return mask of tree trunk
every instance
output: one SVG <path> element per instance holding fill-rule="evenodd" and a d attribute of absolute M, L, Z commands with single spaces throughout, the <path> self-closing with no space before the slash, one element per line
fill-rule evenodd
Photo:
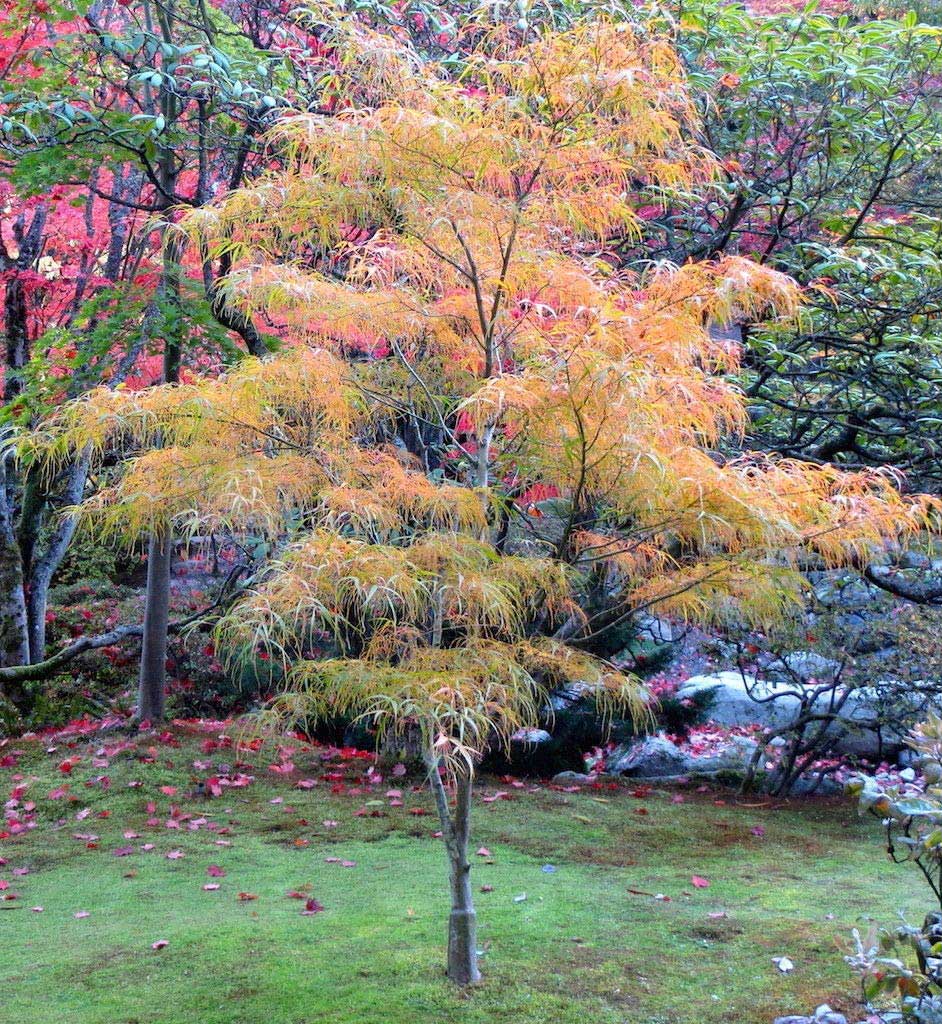
<path fill-rule="evenodd" d="M 470 769 L 459 772 L 456 781 L 456 805 L 453 817 L 449 812 L 447 794 L 441 779 L 437 758 L 429 758 L 430 782 L 436 801 L 449 860 L 450 874 L 451 908 L 448 925 L 447 975 L 454 983 L 463 986 L 479 981 L 481 977 L 477 960 L 476 917 L 473 901 L 468 853 L 472 788 L 473 783 Z"/>
<path fill-rule="evenodd" d="M 5 529 L 0 531 L 0 666 L 24 665 L 29 663 L 29 649 L 26 604 L 22 571 L 18 549 Z"/>
<path fill-rule="evenodd" d="M 77 520 L 71 516 L 62 516 L 52 526 L 44 549 L 38 557 L 33 558 L 34 549 L 30 547 L 28 563 L 24 553 L 24 561 L 28 586 L 27 607 L 30 653 L 31 663 L 39 663 L 45 659 L 46 643 L 46 618 L 48 591 L 55 573 L 61 564 L 70 546 L 76 530 Z M 74 506 L 81 502 L 91 463 L 91 449 L 87 445 L 69 468 L 59 500 L 63 505 Z"/>
<path fill-rule="evenodd" d="M 0 458 L 0 667 L 28 665 L 30 652 L 28 636 L 26 599 L 20 551 L 13 528 L 14 496 L 7 480 L 8 458 Z M 28 707 L 29 702 L 27 692 L 18 683 L 10 683 L 5 690 L 5 696 L 21 710 Z"/>
<path fill-rule="evenodd" d="M 142 650 L 140 667 L 137 721 L 159 722 L 164 717 L 167 645 L 169 614 L 169 589 L 172 558 L 172 537 L 169 530 L 153 532 L 149 544 L 146 599 Z"/>

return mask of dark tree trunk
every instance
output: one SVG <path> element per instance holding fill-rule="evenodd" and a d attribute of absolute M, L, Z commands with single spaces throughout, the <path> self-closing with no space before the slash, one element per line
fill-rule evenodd
<path fill-rule="evenodd" d="M 9 273 L 4 291 L 5 374 L 4 383 L 4 402 L 11 402 L 23 389 L 23 373 L 31 354 L 30 347 L 27 294 L 21 274 L 32 268 L 41 255 L 44 241 L 44 229 L 46 218 L 46 207 L 38 206 L 34 211 L 28 229 L 22 216 L 13 224 L 13 235 L 17 245 L 16 255 L 11 255 L 0 240 L 0 269 Z"/>
<path fill-rule="evenodd" d="M 148 554 L 147 588 L 139 684 L 137 721 L 159 722 L 164 717 L 165 701 L 165 684 L 169 611 L 169 587 L 172 558 L 172 537 L 166 532 L 156 532 L 151 535 Z"/>
<path fill-rule="evenodd" d="M 26 597 L 20 551 L 13 528 L 14 496 L 7 480 L 8 459 L 0 459 L 0 667 L 16 666 L 29 664 L 30 656 L 27 622 Z M 12 682 L 6 686 L 4 695 L 20 709 L 26 709 L 29 703 L 28 695 L 20 684 Z"/>
<path fill-rule="evenodd" d="M 75 534 L 76 522 L 75 517 L 65 516 L 60 518 L 50 527 L 49 536 L 41 553 L 34 557 L 34 548 L 30 548 L 28 561 L 24 553 L 25 571 L 28 585 L 27 604 L 30 656 L 31 663 L 41 663 L 46 657 L 46 616 L 49 587 L 55 574 L 67 552 Z M 68 468 L 59 500 L 64 506 L 73 506 L 81 503 L 91 463 L 91 450 L 87 449 L 77 455 L 75 462 Z"/>
<path fill-rule="evenodd" d="M 476 917 L 473 901 L 468 853 L 471 802 L 473 781 L 470 770 L 460 771 L 456 779 L 456 797 L 454 814 L 449 814 L 448 799 L 439 771 L 438 758 L 428 757 L 431 787 L 435 796 L 444 839 L 449 858 L 451 903 L 448 926 L 447 975 L 455 983 L 464 987 L 481 979 L 477 958 Z"/>
<path fill-rule="evenodd" d="M 138 720 L 156 722 L 163 718 L 165 701 L 167 634 L 169 619 L 170 581 L 173 539 L 172 526 L 167 523 L 162 529 L 155 528 L 149 540 L 148 566 L 143 644 L 139 679 Z M 167 228 L 172 222 L 171 209 L 181 166 L 171 148 L 162 144 L 158 157 L 161 196 L 159 213 L 164 217 L 161 233 L 163 247 L 160 285 L 158 290 L 163 308 L 163 376 L 166 383 L 178 383 L 182 357 L 181 240 L 168 237 Z M 172 125 L 180 112 L 177 97 L 162 86 L 157 100 L 166 123 Z M 161 31 L 166 42 L 173 42 L 173 7 L 159 11 Z"/>
<path fill-rule="evenodd" d="M 1 513 L 3 521 L 0 525 L 0 666 L 29 664 L 29 649 L 25 592 L 22 570 L 18 548 L 12 535 L 6 527 L 6 515 Z"/>

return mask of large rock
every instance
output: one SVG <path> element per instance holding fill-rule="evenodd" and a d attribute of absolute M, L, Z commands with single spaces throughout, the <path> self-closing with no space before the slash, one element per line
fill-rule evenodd
<path fill-rule="evenodd" d="M 842 1014 L 833 1010 L 827 1004 L 823 1004 L 816 1009 L 813 1015 L 808 1016 L 798 1015 L 792 1015 L 776 1018 L 774 1024 L 847 1024 L 847 1018 Z"/>
<path fill-rule="evenodd" d="M 758 748 L 758 743 L 746 737 L 732 736 L 725 747 L 712 754 L 696 756 L 689 755 L 687 771 L 689 775 L 705 775 L 710 776 L 728 774 L 740 775 L 746 771 Z"/>
<path fill-rule="evenodd" d="M 672 644 L 682 638 L 683 633 L 667 621 L 651 615 L 639 613 L 635 615 L 633 621 L 640 639 L 658 644 Z"/>
<path fill-rule="evenodd" d="M 814 678 L 819 682 L 828 682 L 841 668 L 840 662 L 827 658 L 816 652 L 810 651 L 797 651 L 786 654 L 768 665 L 767 671 L 777 682 L 793 682 L 796 677 L 805 683 Z"/>
<path fill-rule="evenodd" d="M 689 678 L 676 693 L 680 699 L 693 698 L 708 692 L 712 694 L 708 715 L 716 723 L 729 726 L 757 726 L 774 729 L 789 728 L 796 720 L 802 708 L 801 693 L 814 689 L 814 685 L 776 679 L 761 680 L 732 671 Z M 839 754 L 874 757 L 896 752 L 904 743 L 907 729 L 902 708 L 897 713 L 886 706 L 886 687 L 860 687 L 848 695 L 835 721 L 833 751 Z M 816 711 L 827 714 L 830 698 L 826 692 L 816 702 Z M 898 726 L 887 725 L 894 719 L 901 721 Z"/>
<path fill-rule="evenodd" d="M 793 722 L 801 701 L 789 691 L 794 691 L 794 686 L 772 681 L 758 681 L 755 677 L 742 675 L 739 671 L 724 671 L 718 673 L 691 677 L 676 691 L 679 699 L 693 699 L 708 692 L 713 696 L 708 712 L 711 720 L 719 724 L 730 726 L 760 725 L 766 727 L 786 726 Z"/>
<path fill-rule="evenodd" d="M 731 774 L 743 774 L 757 749 L 757 743 L 743 737 L 733 737 L 727 746 L 712 754 L 699 756 L 687 753 L 662 734 L 638 740 L 630 744 L 616 748 L 606 761 L 607 772 L 639 779 L 672 779 L 682 777 L 712 777 Z"/>
<path fill-rule="evenodd" d="M 510 738 L 512 743 L 524 746 L 536 746 L 547 743 L 552 742 L 552 736 L 547 730 L 538 728 L 526 728 L 518 730 L 512 734 Z"/>
<path fill-rule="evenodd" d="M 686 774 L 688 758 L 675 744 L 662 735 L 649 737 L 624 747 L 617 748 L 608 759 L 606 763 L 607 770 L 612 773 L 640 778 L 664 778 L 680 776 Z"/>

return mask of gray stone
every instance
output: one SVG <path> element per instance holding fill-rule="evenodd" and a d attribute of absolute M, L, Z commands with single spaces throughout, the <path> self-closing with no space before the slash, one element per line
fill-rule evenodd
<path fill-rule="evenodd" d="M 901 569 L 928 570 L 932 568 L 933 563 L 929 556 L 921 552 L 908 550 L 901 553 L 896 563 Z"/>
<path fill-rule="evenodd" d="M 705 692 L 713 694 L 708 716 L 716 723 L 729 726 L 757 725 L 769 729 L 786 729 L 793 724 L 801 711 L 803 695 L 814 688 L 795 681 L 759 680 L 736 671 L 726 671 L 710 675 L 695 676 L 687 680 L 677 691 L 678 699 L 693 698 Z M 885 687 L 878 686 L 857 688 L 848 696 L 834 725 L 834 749 L 836 753 L 871 757 L 895 752 L 905 741 L 907 726 L 902 724 L 905 714 L 889 716 L 883 706 Z M 889 717 L 897 718 L 901 723 L 901 728 L 888 728 L 884 725 L 878 734 L 877 726 Z M 829 693 L 823 693 L 817 700 L 817 709 L 823 712 L 828 709 Z"/>
<path fill-rule="evenodd" d="M 744 737 L 733 737 L 727 746 L 714 754 L 699 756 L 687 754 L 663 735 L 657 735 L 616 748 L 608 757 L 606 765 L 609 772 L 637 779 L 671 779 L 690 776 L 714 777 L 722 774 L 743 773 L 758 748 L 756 742 Z"/>
<path fill-rule="evenodd" d="M 828 1004 L 823 1004 L 816 1009 L 813 1019 L 814 1024 L 848 1024 L 846 1017 L 842 1014 L 836 1011 L 832 1010 Z"/>
<path fill-rule="evenodd" d="M 688 758 L 675 744 L 662 735 L 650 737 L 630 745 L 617 748 L 610 756 L 607 762 L 608 770 L 614 773 L 639 778 L 661 778 L 677 776 L 685 773 L 688 763 Z"/>
<path fill-rule="evenodd" d="M 580 785 L 589 783 L 594 781 L 593 776 L 586 774 L 573 771 L 562 771 L 554 776 L 551 781 L 555 785 Z"/>
<path fill-rule="evenodd" d="M 678 699 L 695 698 L 706 692 L 712 693 L 712 703 L 708 712 L 710 719 L 719 724 L 730 726 L 760 725 L 770 727 L 786 726 L 793 722 L 801 701 L 794 694 L 794 687 L 771 681 L 759 681 L 753 676 L 743 676 L 739 671 L 724 671 L 715 674 L 690 677 L 677 691 Z"/>
<path fill-rule="evenodd" d="M 668 644 L 680 639 L 680 634 L 670 623 L 655 616 L 644 614 L 636 614 L 633 621 L 638 631 L 638 635 L 642 640 L 649 641 L 659 644 Z"/>
<path fill-rule="evenodd" d="M 592 691 L 593 687 L 587 683 L 573 682 L 567 686 L 556 690 L 550 695 L 550 707 L 555 712 L 565 711 L 570 709 Z"/>
<path fill-rule="evenodd" d="M 788 791 L 788 796 L 829 796 L 843 794 L 843 785 L 828 775 L 820 779 L 814 774 L 806 774 L 795 779 Z"/>
<path fill-rule="evenodd" d="M 826 682 L 840 670 L 840 663 L 812 651 L 796 651 L 785 655 L 769 664 L 767 672 L 783 682 L 793 682 L 795 675 L 804 682 L 813 679 Z"/>
<path fill-rule="evenodd" d="M 732 737 L 728 745 L 715 754 L 697 757 L 688 756 L 686 770 L 689 775 L 714 775 L 724 773 L 741 773 L 745 771 L 752 760 L 759 745 L 754 741 L 745 737 Z"/>
<path fill-rule="evenodd" d="M 512 742 L 530 746 L 534 746 L 546 743 L 552 741 L 552 735 L 545 729 L 534 728 L 520 729 L 511 736 Z"/>
<path fill-rule="evenodd" d="M 811 1016 L 799 1015 L 792 1015 L 776 1018 L 773 1024 L 848 1024 L 846 1017 L 842 1014 L 833 1010 L 826 1004 L 821 1004 Z"/>
<path fill-rule="evenodd" d="M 592 775 L 568 770 L 558 773 L 550 780 L 553 784 L 566 786 L 569 785 L 583 785 L 598 782 L 613 782 L 618 781 L 616 775 L 605 773 L 594 774 Z"/>

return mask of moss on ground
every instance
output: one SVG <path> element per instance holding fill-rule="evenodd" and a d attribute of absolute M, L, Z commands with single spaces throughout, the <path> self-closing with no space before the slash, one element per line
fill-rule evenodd
<path fill-rule="evenodd" d="M 429 797 L 398 778 L 363 786 L 364 760 L 321 760 L 320 751 L 300 748 L 280 759 L 273 746 L 256 753 L 202 750 L 203 737 L 176 729 L 169 743 L 143 740 L 95 765 L 93 759 L 105 740 L 18 743 L 18 764 L 0 770 L 0 793 L 26 782 L 22 801 L 34 801 L 36 828 L 0 841 L 0 877 L 10 884 L 2 903 L 1 1024 L 381 1024 L 506 1022 L 510 1024 L 764 1024 L 783 1011 L 806 1010 L 823 1001 L 853 1013 L 857 990 L 838 949 L 852 927 L 894 921 L 898 908 L 920 918 L 924 902 L 916 877 L 883 861 L 878 828 L 842 803 L 739 800 L 727 793 L 617 788 L 567 792 L 538 784 L 483 780 L 481 796 L 507 795 L 476 804 L 474 844 L 491 852 L 476 858 L 480 935 L 485 983 L 473 991 L 458 993 L 441 976 L 446 903 L 444 858 Z M 194 790 L 194 781 L 240 758 L 255 782 L 208 799 Z M 326 909 L 310 917 L 289 890 L 314 896 Z M 793 974 L 781 975 L 771 959 L 784 954 L 795 962 Z M 268 769 L 291 756 L 295 770 L 286 776 Z M 66 757 L 81 757 L 68 774 L 57 767 Z M 57 800 L 47 796 L 65 783 L 70 789 Z M 705 889 L 691 884 L 694 874 L 710 881 Z M 296 788 L 300 779 L 318 780 L 309 790 Z"/>

